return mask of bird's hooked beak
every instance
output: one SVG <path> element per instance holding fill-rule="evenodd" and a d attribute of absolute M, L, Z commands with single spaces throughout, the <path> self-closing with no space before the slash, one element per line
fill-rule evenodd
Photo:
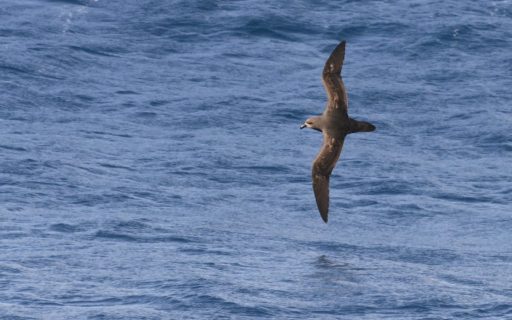
<path fill-rule="evenodd" d="M 307 126 L 305 123 L 301 125 L 300 128 L 301 129 L 308 127 Z"/>

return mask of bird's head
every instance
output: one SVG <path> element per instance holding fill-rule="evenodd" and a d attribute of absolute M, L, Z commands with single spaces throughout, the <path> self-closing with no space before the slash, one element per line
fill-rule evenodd
<path fill-rule="evenodd" d="M 318 131 L 322 131 L 320 128 L 319 123 L 320 117 L 310 117 L 312 118 L 308 118 L 300 127 L 300 129 L 306 128 L 310 128 Z"/>

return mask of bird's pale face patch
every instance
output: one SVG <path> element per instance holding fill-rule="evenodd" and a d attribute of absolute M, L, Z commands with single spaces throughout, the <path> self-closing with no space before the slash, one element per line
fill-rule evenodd
<path fill-rule="evenodd" d="M 310 128 L 321 132 L 322 131 L 320 128 L 320 117 L 311 117 L 313 118 L 308 118 L 300 128 L 302 129 L 305 128 Z"/>
<path fill-rule="evenodd" d="M 309 119 L 308 118 L 300 128 L 302 129 L 305 128 L 312 128 L 313 126 L 313 120 Z"/>

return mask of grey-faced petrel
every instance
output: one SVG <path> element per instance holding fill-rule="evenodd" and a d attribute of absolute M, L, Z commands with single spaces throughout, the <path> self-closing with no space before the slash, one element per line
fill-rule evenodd
<path fill-rule="evenodd" d="M 341 70 L 343 65 L 345 53 L 345 46 L 346 42 L 342 41 L 333 51 L 326 62 L 322 74 L 323 84 L 327 93 L 328 99 L 325 109 L 322 115 L 308 118 L 300 128 L 310 128 L 319 131 L 323 133 L 323 144 L 312 166 L 312 182 L 317 205 L 321 216 L 326 224 L 328 220 L 329 200 L 329 182 L 330 176 L 339 158 L 343 145 L 345 137 L 349 134 L 357 132 L 370 132 L 375 130 L 375 126 L 370 123 L 353 119 L 348 116 L 348 99 L 344 84 L 341 75 Z"/>

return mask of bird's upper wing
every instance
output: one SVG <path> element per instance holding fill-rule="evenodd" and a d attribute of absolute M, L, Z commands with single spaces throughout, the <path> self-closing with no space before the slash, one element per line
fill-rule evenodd
<path fill-rule="evenodd" d="M 323 221 L 327 223 L 328 219 L 329 199 L 329 179 L 332 171 L 336 165 L 340 155 L 345 137 L 343 136 L 339 139 L 334 138 L 324 132 L 324 139 L 322 147 L 319 153 L 313 163 L 312 170 L 312 176 L 313 188 L 315 195 L 317 205 Z"/>
<path fill-rule="evenodd" d="M 327 60 L 324 67 L 322 75 L 323 84 L 327 93 L 329 101 L 327 102 L 326 112 L 341 112 L 345 114 L 348 112 L 348 98 L 343 81 L 341 77 L 341 72 L 344 60 L 345 52 L 345 41 L 342 41 L 333 51 Z"/>

